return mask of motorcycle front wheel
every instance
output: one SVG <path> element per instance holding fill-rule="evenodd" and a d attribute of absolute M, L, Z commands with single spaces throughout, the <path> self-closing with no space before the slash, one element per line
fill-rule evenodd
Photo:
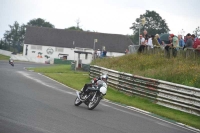
<path fill-rule="evenodd" d="M 79 106 L 82 102 L 77 96 L 74 103 L 75 106 Z"/>
<path fill-rule="evenodd" d="M 93 110 L 99 103 L 101 99 L 100 96 L 96 96 L 94 99 L 94 101 L 92 101 L 88 104 L 88 108 L 89 110 Z"/>

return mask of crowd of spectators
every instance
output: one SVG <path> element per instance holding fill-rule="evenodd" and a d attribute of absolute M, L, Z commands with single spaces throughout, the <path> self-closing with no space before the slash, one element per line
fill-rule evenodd
<path fill-rule="evenodd" d="M 167 56 L 169 56 L 170 52 L 169 50 L 172 49 L 172 53 L 175 58 L 177 54 L 177 51 L 181 49 L 186 50 L 189 48 L 192 48 L 200 51 L 200 39 L 193 34 L 191 35 L 189 32 L 184 38 L 183 40 L 182 35 L 179 35 L 177 36 L 173 34 L 169 34 L 168 39 L 167 41 L 162 41 L 159 36 L 158 34 L 154 35 L 148 35 L 148 33 L 145 29 L 142 34 L 138 37 L 140 37 L 140 45 L 138 51 L 139 53 L 143 52 L 145 47 L 148 46 L 151 48 L 157 47 L 161 47 L 165 49 Z"/>

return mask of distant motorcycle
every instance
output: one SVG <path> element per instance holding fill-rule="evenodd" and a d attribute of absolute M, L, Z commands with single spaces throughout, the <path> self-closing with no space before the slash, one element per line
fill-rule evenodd
<path fill-rule="evenodd" d="M 11 58 L 9 61 L 9 64 L 14 67 L 14 62 Z"/>
<path fill-rule="evenodd" d="M 81 92 L 81 93 L 78 91 L 76 92 L 77 96 L 74 103 L 75 106 L 79 106 L 80 104 L 85 103 L 88 107 L 89 110 L 93 110 L 99 103 L 102 98 L 106 95 L 107 89 L 107 85 L 104 81 L 100 80 L 98 80 L 96 85 L 92 85 L 88 87 L 86 93 Z"/>

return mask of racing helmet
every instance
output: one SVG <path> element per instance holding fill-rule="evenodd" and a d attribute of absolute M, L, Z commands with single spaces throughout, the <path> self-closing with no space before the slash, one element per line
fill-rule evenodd
<path fill-rule="evenodd" d="M 107 81 L 108 77 L 105 73 L 104 75 L 101 76 L 101 80 L 106 81 Z"/>

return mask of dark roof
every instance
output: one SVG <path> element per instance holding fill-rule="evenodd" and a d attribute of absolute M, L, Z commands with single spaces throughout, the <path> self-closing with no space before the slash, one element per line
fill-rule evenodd
<path fill-rule="evenodd" d="M 93 32 L 88 32 L 71 30 L 61 29 L 48 28 L 40 27 L 33 27 L 27 26 L 26 30 L 25 39 L 25 44 L 30 44 L 48 46 L 64 47 L 69 48 L 79 47 L 84 48 L 89 48 L 93 49 L 94 45 L 94 39 L 98 39 L 98 42 L 95 43 L 95 49 L 102 49 L 102 46 L 105 46 L 106 50 L 112 52 L 118 52 L 123 53 L 127 49 L 129 45 L 133 45 L 133 44 L 129 37 L 124 35 L 112 34 L 101 33 Z M 75 42 L 73 46 L 73 41 Z"/>

